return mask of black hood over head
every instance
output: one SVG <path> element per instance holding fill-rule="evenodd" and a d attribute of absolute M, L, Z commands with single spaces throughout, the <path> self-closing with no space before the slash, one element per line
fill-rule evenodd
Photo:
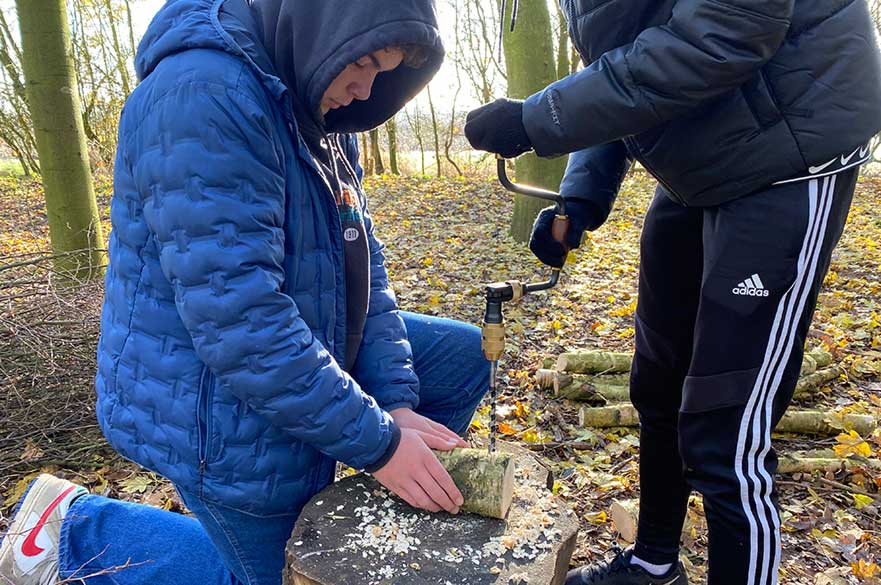
<path fill-rule="evenodd" d="M 326 132 L 343 133 L 364 131 L 377 127 L 389 119 L 426 86 L 440 68 L 444 57 L 444 51 L 438 28 L 434 0 L 250 0 L 262 35 L 264 45 L 282 80 L 292 93 L 299 110 L 303 111 Z M 368 54 L 383 48 L 403 45 L 418 45 L 426 48 L 429 58 L 420 68 L 412 68 L 403 64 L 392 71 L 377 74 L 369 99 L 363 101 L 355 100 L 348 106 L 321 115 L 320 102 L 329 85 L 347 66 Z"/>

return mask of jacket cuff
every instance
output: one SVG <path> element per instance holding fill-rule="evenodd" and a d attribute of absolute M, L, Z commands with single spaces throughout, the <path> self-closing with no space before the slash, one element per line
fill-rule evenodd
<path fill-rule="evenodd" d="M 408 408 L 415 411 L 416 407 L 412 402 L 408 401 L 400 401 L 392 403 L 380 405 L 382 409 L 389 413 L 393 410 L 400 408 Z"/>
<path fill-rule="evenodd" d="M 392 422 L 390 425 L 392 435 L 388 446 L 386 450 L 380 458 L 368 466 L 365 466 L 364 471 L 370 473 L 374 473 L 386 465 L 394 455 L 401 441 L 401 431 L 399 427 Z"/>

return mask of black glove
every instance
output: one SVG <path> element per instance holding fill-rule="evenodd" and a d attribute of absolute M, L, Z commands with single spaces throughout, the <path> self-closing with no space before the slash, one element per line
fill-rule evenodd
<path fill-rule="evenodd" d="M 498 154 L 505 158 L 514 158 L 533 149 L 522 120 L 523 101 L 500 98 L 493 102 L 480 107 L 470 112 L 467 116 L 464 131 L 467 138 L 473 148 Z"/>
<path fill-rule="evenodd" d="M 569 250 L 576 249 L 580 246 L 583 234 L 586 229 L 594 229 L 602 223 L 602 213 L 596 205 L 588 201 L 576 199 L 567 199 L 566 204 L 566 212 L 569 218 L 569 225 L 565 240 L 565 247 L 554 239 L 552 233 L 552 227 L 556 213 L 555 207 L 549 207 L 542 210 L 535 220 L 529 244 L 530 249 L 542 263 L 555 268 L 562 268 Z"/>

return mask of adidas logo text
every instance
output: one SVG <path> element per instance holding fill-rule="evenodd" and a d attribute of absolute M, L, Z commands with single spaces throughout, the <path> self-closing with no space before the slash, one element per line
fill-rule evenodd
<path fill-rule="evenodd" d="M 764 286 L 758 274 L 754 274 L 742 282 L 732 289 L 733 294 L 741 296 L 764 297 L 768 297 L 770 293 Z"/>

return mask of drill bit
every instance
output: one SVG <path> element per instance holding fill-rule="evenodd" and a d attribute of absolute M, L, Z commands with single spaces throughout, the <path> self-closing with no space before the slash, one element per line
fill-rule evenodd
<path fill-rule="evenodd" d="M 489 389 L 491 396 L 490 425 L 489 452 L 494 453 L 496 449 L 497 421 L 496 411 L 497 393 L 497 380 L 498 360 L 493 360 L 490 364 L 490 376 Z"/>

